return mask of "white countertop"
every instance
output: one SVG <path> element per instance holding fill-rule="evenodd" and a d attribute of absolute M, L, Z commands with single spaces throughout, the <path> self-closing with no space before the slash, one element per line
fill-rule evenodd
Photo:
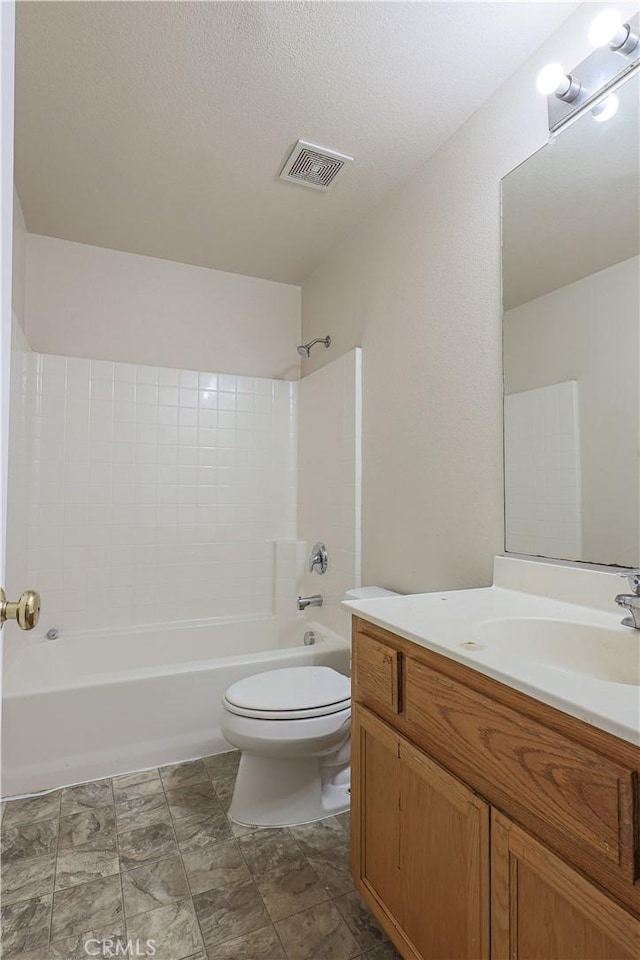
<path fill-rule="evenodd" d="M 469 648 L 461 645 L 476 639 L 475 630 L 483 621 L 510 618 L 547 618 L 588 624 L 623 631 L 624 642 L 637 642 L 640 658 L 640 632 L 620 626 L 621 614 L 613 604 L 610 611 L 496 584 L 488 588 L 431 593 L 358 601 L 346 601 L 342 604 L 349 612 L 516 689 L 536 699 L 632 743 L 640 744 L 640 687 L 633 684 L 607 681 L 522 659 L 489 647 Z M 625 590 L 617 577 L 604 572 L 604 594 Z M 495 576 L 494 580 L 512 582 L 512 577 Z M 507 561 L 498 557 L 502 564 L 527 561 Z M 542 567 L 541 563 L 531 563 L 531 567 Z M 584 582 L 584 571 L 578 571 Z"/>

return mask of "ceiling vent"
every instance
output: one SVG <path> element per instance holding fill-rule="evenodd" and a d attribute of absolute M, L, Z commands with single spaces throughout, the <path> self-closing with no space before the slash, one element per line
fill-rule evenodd
<path fill-rule="evenodd" d="M 325 191 L 329 189 L 347 164 L 352 161 L 352 157 L 303 141 L 299 140 L 293 149 L 280 174 L 280 179 Z"/>

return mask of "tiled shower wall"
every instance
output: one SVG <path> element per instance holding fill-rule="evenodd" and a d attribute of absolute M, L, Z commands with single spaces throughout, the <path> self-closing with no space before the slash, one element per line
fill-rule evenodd
<path fill-rule="evenodd" d="M 187 619 L 271 614 L 274 604 L 274 540 L 296 537 L 296 384 L 292 382 L 34 354 L 31 358 L 35 405 L 28 539 L 28 580 L 43 593 L 42 633 L 52 627 L 65 631 L 99 630 Z"/>

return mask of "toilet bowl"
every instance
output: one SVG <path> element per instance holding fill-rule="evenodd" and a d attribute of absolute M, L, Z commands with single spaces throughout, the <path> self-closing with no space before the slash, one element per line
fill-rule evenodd
<path fill-rule="evenodd" d="M 227 741 L 242 751 L 230 812 L 232 819 L 243 825 L 284 826 L 313 821 L 348 810 L 350 778 L 350 723 L 351 711 L 349 678 L 328 667 L 306 666 L 266 672 L 242 679 L 228 688 L 223 699 L 222 731 Z"/>
<path fill-rule="evenodd" d="M 229 814 L 232 819 L 243 825 L 264 826 L 289 826 L 316 820 L 347 811 L 350 805 L 350 729 L 351 707 L 349 678 L 328 667 L 305 666 L 266 672 L 245 678 L 230 686 L 223 697 L 222 732 L 227 741 L 241 751 L 241 758 Z M 394 597 L 399 595 L 376 585 L 347 590 L 346 599 L 357 600 Z"/>

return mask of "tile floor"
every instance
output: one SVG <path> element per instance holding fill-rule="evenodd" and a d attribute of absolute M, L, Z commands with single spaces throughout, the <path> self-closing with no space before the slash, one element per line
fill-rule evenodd
<path fill-rule="evenodd" d="M 348 867 L 349 835 L 348 814 L 289 829 L 245 829 L 226 818 L 240 755 L 232 752 L 195 761 L 72 787 L 31 799 L 6 802 L 2 810 L 1 919 L 3 960 L 85 960 L 89 957 L 150 957 L 145 941 L 154 940 L 154 960 L 344 960 L 361 956 L 371 960 L 394 960 L 399 957 L 354 890 Z M 126 953 L 127 941 L 138 950 Z"/>

